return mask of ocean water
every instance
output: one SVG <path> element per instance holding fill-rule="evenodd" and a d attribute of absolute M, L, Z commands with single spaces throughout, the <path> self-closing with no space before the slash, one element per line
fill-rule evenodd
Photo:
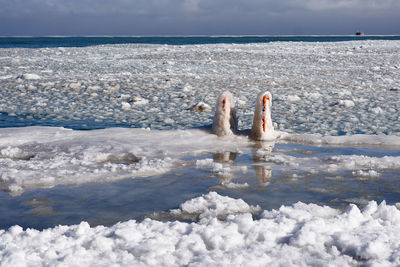
<path fill-rule="evenodd" d="M 396 256 L 389 256 L 379 250 L 398 251 L 394 241 L 374 228 L 376 224 L 385 221 L 382 225 L 396 225 L 399 195 L 400 152 L 400 38 L 396 36 L 309 36 L 261 37 L 82 37 L 0 38 L 0 230 L 1 243 L 11 239 L 27 246 L 23 253 L 29 255 L 32 233 L 23 231 L 13 225 L 40 230 L 48 229 L 55 240 L 61 230 L 57 225 L 71 225 L 62 238 L 77 237 L 77 242 L 88 250 L 93 247 L 94 251 L 110 247 L 97 238 L 116 238 L 114 246 L 120 245 L 118 230 L 138 231 L 138 236 L 145 236 L 147 232 L 140 227 L 161 224 L 151 232 L 176 230 L 174 222 L 193 223 L 191 227 L 205 227 L 200 235 L 207 247 L 204 251 L 188 245 L 174 262 L 179 265 L 188 265 L 184 253 L 204 256 L 196 261 L 202 264 L 221 262 L 237 252 L 221 245 L 210 237 L 208 231 L 218 231 L 219 224 L 237 225 L 239 232 L 247 237 L 245 225 L 252 225 L 239 214 L 250 212 L 255 224 L 282 223 L 281 229 L 294 229 L 276 238 L 271 248 L 271 259 L 279 259 L 279 244 L 286 244 L 289 249 L 308 248 L 307 244 L 315 245 L 304 260 L 311 264 L 316 251 L 322 255 L 319 260 L 327 260 L 325 251 L 337 266 L 342 260 L 348 265 L 383 262 L 395 263 Z M 270 90 L 272 97 L 272 120 L 280 138 L 269 142 L 253 141 L 245 133 L 251 128 L 257 93 Z M 211 134 L 211 128 L 217 96 L 225 90 L 233 94 L 241 135 L 221 137 Z M 353 244 L 344 237 L 337 235 L 319 237 L 330 245 L 323 249 L 309 238 L 319 233 L 312 225 L 316 220 L 323 220 L 324 225 L 340 225 L 345 220 L 350 220 L 342 226 L 327 227 L 324 233 L 335 230 L 346 232 L 348 225 L 367 225 L 357 213 L 361 213 L 372 226 L 367 228 L 383 240 L 376 248 L 365 248 L 366 237 L 355 231 L 360 244 Z M 133 249 L 136 261 L 125 260 L 123 266 L 132 263 L 156 265 L 156 255 Z M 93 227 L 104 225 L 89 243 L 81 244 L 78 237 L 86 231 L 89 241 L 92 236 L 83 220 Z M 269 239 L 265 231 L 254 226 L 258 239 L 252 241 L 254 245 Z M 15 250 L 7 246 L 4 258 L 11 263 L 18 258 Z M 71 253 L 64 257 L 43 256 L 47 263 L 66 262 Z M 188 226 L 172 236 L 188 236 Z M 313 228 L 304 240 L 302 226 Z M 205 256 L 212 252 L 227 253 L 224 257 Z M 126 242 L 116 253 L 132 242 L 125 236 Z M 222 235 L 228 245 L 236 242 Z M 385 229 L 391 234 L 398 232 L 395 228 Z M 249 205 L 237 204 L 236 199 L 241 199 Z M 378 208 L 370 201 L 383 202 Z M 287 216 L 285 209 L 298 216 Z M 128 220 L 138 220 L 133 227 Z M 47 240 L 38 245 L 45 248 Z M 213 218 L 224 219 L 217 223 Z"/>
<path fill-rule="evenodd" d="M 74 37 L 0 37 L 0 48 L 14 48 L 18 47 L 25 48 L 63 47 L 82 47 L 98 45 L 121 44 L 149 44 L 172 45 L 226 44 L 245 44 L 258 43 L 281 42 L 338 42 L 364 40 L 400 40 L 400 36 L 374 36 L 372 35 L 362 36 L 303 36 L 298 36 L 163 36 L 158 36 L 116 37 L 112 36 Z"/>

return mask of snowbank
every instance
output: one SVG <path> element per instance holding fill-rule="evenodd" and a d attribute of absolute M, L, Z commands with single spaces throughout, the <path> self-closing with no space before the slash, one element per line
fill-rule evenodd
<path fill-rule="evenodd" d="M 118 265 L 123 266 L 162 266 L 167 265 L 182 266 L 239 265 L 254 266 L 291 266 L 328 265 L 332 266 L 385 265 L 400 265 L 400 212 L 396 206 L 386 205 L 384 201 L 379 205 L 375 202 L 371 202 L 361 211 L 354 205 L 350 205 L 342 212 L 329 207 L 312 204 L 297 203 L 291 206 L 283 206 L 277 210 L 265 211 L 255 220 L 250 212 L 253 208 L 242 201 L 224 197 L 212 192 L 182 204 L 179 212 L 199 212 L 202 220 L 190 223 L 174 221 L 163 222 L 149 219 L 139 222 L 133 220 L 119 223 L 110 227 L 99 226 L 92 229 L 86 222 L 70 226 L 59 226 L 41 231 L 14 226 L 6 230 L 0 230 L 0 261 L 2 266 L 48 265 L 87 266 L 91 265 L 102 266 Z M 216 219 L 221 212 L 230 214 L 223 221 Z"/>

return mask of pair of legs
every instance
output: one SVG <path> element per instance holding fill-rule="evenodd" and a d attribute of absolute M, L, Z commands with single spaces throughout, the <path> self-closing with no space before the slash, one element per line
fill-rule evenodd
<path fill-rule="evenodd" d="M 235 111 L 233 97 L 231 93 L 226 91 L 219 95 L 217 100 L 215 113 L 212 127 L 213 133 L 219 136 L 229 135 L 237 133 L 237 119 Z M 251 130 L 251 139 L 260 140 L 269 139 L 274 130 L 271 118 L 272 97 L 270 92 L 262 92 L 258 94 L 256 101 L 256 108 L 254 113 L 252 129 Z"/>

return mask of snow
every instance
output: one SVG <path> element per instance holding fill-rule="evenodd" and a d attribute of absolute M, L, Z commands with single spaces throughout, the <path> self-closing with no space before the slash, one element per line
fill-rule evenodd
<path fill-rule="evenodd" d="M 109 227 L 102 226 L 92 227 L 86 222 L 69 226 L 62 225 L 40 231 L 14 226 L 0 232 L 0 261 L 3 266 L 48 265 L 86 266 L 90 265 L 105 266 L 115 265 L 122 266 L 161 266 L 166 265 L 183 266 L 238 265 L 255 266 L 294 266 L 324 265 L 328 263 L 333 266 L 384 265 L 400 265 L 400 212 L 395 206 L 387 205 L 384 201 L 379 205 L 371 200 L 362 211 L 352 204 L 343 211 L 313 204 L 297 203 L 291 206 L 283 206 L 276 210 L 264 211 L 257 218 L 253 217 L 260 212 L 259 208 L 248 205 L 244 201 L 221 196 L 212 192 L 181 204 L 180 209 L 169 211 L 183 220 L 187 214 L 197 214 L 194 222 L 182 222 L 178 220 L 163 222 L 147 218 L 141 222 L 132 220 L 115 224 Z"/>

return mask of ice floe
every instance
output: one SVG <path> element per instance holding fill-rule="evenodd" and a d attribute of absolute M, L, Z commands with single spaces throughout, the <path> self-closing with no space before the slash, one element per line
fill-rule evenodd
<path fill-rule="evenodd" d="M 334 172 L 339 169 L 357 171 L 400 169 L 398 156 L 373 157 L 364 155 L 336 155 L 327 157 L 297 156 L 273 150 L 274 142 L 260 142 L 256 143 L 246 135 L 232 135 L 221 138 L 211 133 L 211 129 L 173 130 L 162 131 L 145 129 L 113 128 L 100 130 L 80 131 L 54 127 L 24 127 L 20 128 L 0 128 L 0 186 L 4 190 L 16 193 L 28 188 L 51 187 L 61 184 L 79 184 L 91 182 L 99 183 L 121 179 L 150 176 L 163 173 L 192 164 L 197 168 L 211 172 L 225 184 L 230 183 L 237 173 L 245 173 L 249 166 L 233 164 L 237 154 L 247 154 L 254 158 L 256 171 L 261 177 L 271 176 L 269 169 L 256 163 L 264 162 L 312 171 L 329 171 Z M 340 136 L 296 135 L 276 131 L 279 135 L 275 142 L 287 142 L 304 143 L 314 145 L 351 146 L 365 147 L 374 146 L 393 148 L 400 148 L 400 136 L 381 136 L 366 135 Z M 184 157 L 194 157 L 196 161 L 183 160 Z M 195 158 L 211 154 L 213 158 Z M 169 123 L 175 123 L 172 119 Z"/>

